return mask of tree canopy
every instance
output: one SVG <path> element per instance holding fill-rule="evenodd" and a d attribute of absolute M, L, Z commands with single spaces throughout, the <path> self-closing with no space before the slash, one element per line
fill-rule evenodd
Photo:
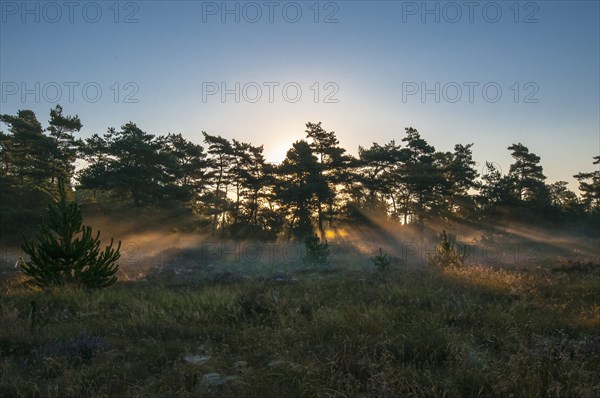
<path fill-rule="evenodd" d="M 342 147 L 334 131 L 326 131 L 322 123 L 307 122 L 305 126 L 306 139 L 293 143 L 281 165 L 267 163 L 263 153 L 263 147 L 203 132 L 203 143 L 195 143 L 176 133 L 157 135 L 146 132 L 132 122 L 83 139 L 77 136 L 83 126 L 79 117 L 66 115 L 58 104 L 50 113 L 48 125 L 45 129 L 31 110 L 21 110 L 15 115 L 0 115 L 0 120 L 8 129 L 0 132 L 0 212 L 5 223 L 16 224 L 27 214 L 38 214 L 56 193 L 56 179 L 63 178 L 91 201 L 108 201 L 138 208 L 151 206 L 166 207 L 175 205 L 189 207 L 209 232 L 218 237 L 273 239 L 279 237 L 303 239 L 345 222 L 359 223 L 373 216 L 383 217 L 400 223 L 421 226 L 433 219 L 455 219 L 467 222 L 489 222 L 511 216 L 520 221 L 538 221 L 557 225 L 582 223 L 593 229 L 600 219 L 600 170 L 581 172 L 574 176 L 579 182 L 580 195 L 568 189 L 564 180 L 547 184 L 540 158 L 522 143 L 508 145 L 513 161 L 505 175 L 495 164 L 488 162 L 480 175 L 473 159 L 474 143 L 457 143 L 451 152 L 437 151 L 416 128 L 407 127 L 401 140 L 359 147 L 355 158 Z M 600 155 L 593 158 L 593 165 L 600 164 Z"/>

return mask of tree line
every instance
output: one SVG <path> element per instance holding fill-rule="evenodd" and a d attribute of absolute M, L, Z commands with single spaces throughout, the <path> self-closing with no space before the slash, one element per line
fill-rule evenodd
<path fill-rule="evenodd" d="M 581 194 L 569 190 L 565 180 L 547 184 L 540 158 L 519 142 L 507 147 L 514 161 L 505 175 L 490 161 L 480 175 L 472 156 L 473 144 L 456 144 L 452 152 L 437 151 L 415 128 L 407 127 L 400 143 L 395 141 L 358 148 L 358 156 L 353 156 L 340 146 L 335 132 L 325 130 L 321 123 L 306 123 L 306 138 L 293 143 L 281 164 L 268 163 L 264 158 L 263 147 L 203 132 L 203 144 L 192 143 L 180 134 L 152 135 L 131 122 L 85 139 L 75 137 L 82 127 L 79 117 L 66 115 L 58 104 L 50 113 L 48 125 L 45 129 L 31 110 L 19 110 L 16 115 L 1 115 L 0 120 L 8 129 L 0 132 L 0 213 L 5 224 L 18 225 L 40 211 L 56 193 L 58 178 L 69 181 L 77 193 L 91 201 L 100 201 L 136 207 L 163 207 L 184 206 L 192 209 L 201 224 L 215 236 L 230 238 L 300 238 L 345 223 L 365 223 L 377 216 L 423 227 L 428 220 L 449 219 L 472 223 L 490 223 L 511 220 L 540 223 L 551 226 L 578 226 L 590 231 L 597 231 L 600 220 L 600 169 L 576 174 Z M 590 164 L 600 165 L 600 156 L 595 156 Z"/>

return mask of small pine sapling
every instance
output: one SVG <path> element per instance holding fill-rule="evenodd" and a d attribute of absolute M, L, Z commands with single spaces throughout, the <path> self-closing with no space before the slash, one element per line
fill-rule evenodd
<path fill-rule="evenodd" d="M 376 268 L 380 271 L 387 271 L 390 267 L 391 262 L 387 254 L 388 253 L 383 252 L 382 248 L 379 248 L 379 254 L 373 257 L 371 257 L 371 260 Z"/>
<path fill-rule="evenodd" d="M 436 248 L 435 254 L 429 258 L 429 264 L 432 266 L 445 268 L 446 267 L 460 267 L 464 265 L 465 261 L 469 254 L 466 245 L 460 248 L 454 236 L 449 236 L 444 229 Z"/>
<path fill-rule="evenodd" d="M 46 223 L 41 225 L 41 229 L 35 241 L 24 240 L 22 247 L 23 252 L 29 256 L 29 260 L 19 259 L 21 267 L 23 273 L 33 278 L 34 283 L 41 287 L 69 285 L 87 288 L 102 288 L 112 285 L 116 280 L 115 273 L 119 270 L 116 262 L 119 258 L 121 242 L 113 249 L 113 238 L 103 251 L 100 250 L 100 231 L 93 237 L 91 227 L 82 225 L 82 212 L 80 206 L 74 201 L 67 201 L 64 181 L 59 178 L 59 199 L 57 203 L 48 205 L 49 218 Z"/>
<path fill-rule="evenodd" d="M 323 265 L 328 263 L 330 253 L 329 250 L 329 245 L 327 241 L 321 242 L 317 235 L 313 235 L 311 236 L 307 236 L 304 241 L 306 252 L 302 259 L 305 264 L 314 265 L 318 264 Z"/>

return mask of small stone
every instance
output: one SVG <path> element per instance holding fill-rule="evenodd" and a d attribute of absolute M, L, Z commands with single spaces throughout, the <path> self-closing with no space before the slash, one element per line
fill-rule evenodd
<path fill-rule="evenodd" d="M 212 372 L 210 373 L 204 374 L 203 378 L 206 383 L 210 385 L 221 385 L 229 381 L 233 381 L 239 378 L 236 376 L 229 376 L 221 375 L 218 373 Z"/>
<path fill-rule="evenodd" d="M 183 360 L 186 362 L 196 364 L 202 364 L 207 362 L 210 358 L 210 356 L 204 355 L 188 355 L 183 357 Z"/>

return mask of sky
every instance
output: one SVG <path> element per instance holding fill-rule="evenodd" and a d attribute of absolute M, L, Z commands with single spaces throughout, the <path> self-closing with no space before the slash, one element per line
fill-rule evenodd
<path fill-rule="evenodd" d="M 50 110 L 59 102 L 67 115 L 78 115 L 84 125 L 79 135 L 84 138 L 131 121 L 150 134 L 180 133 L 193 142 L 202 143 L 202 131 L 264 146 L 267 161 L 280 162 L 294 141 L 305 138 L 305 122 L 320 122 L 327 131 L 335 131 L 341 146 L 356 155 L 359 145 L 368 147 L 373 143 L 400 142 L 410 125 L 438 150 L 451 151 L 455 145 L 472 143 L 479 173 L 491 161 L 506 174 L 512 159 L 507 147 L 519 141 L 540 157 L 549 182 L 564 180 L 576 191 L 575 173 L 594 170 L 592 158 L 600 154 L 600 1 L 260 1 L 253 2 L 151 1 L 93 1 L 0 1 L 0 114 L 14 114 L 21 109 L 32 109 L 46 127 Z"/>

